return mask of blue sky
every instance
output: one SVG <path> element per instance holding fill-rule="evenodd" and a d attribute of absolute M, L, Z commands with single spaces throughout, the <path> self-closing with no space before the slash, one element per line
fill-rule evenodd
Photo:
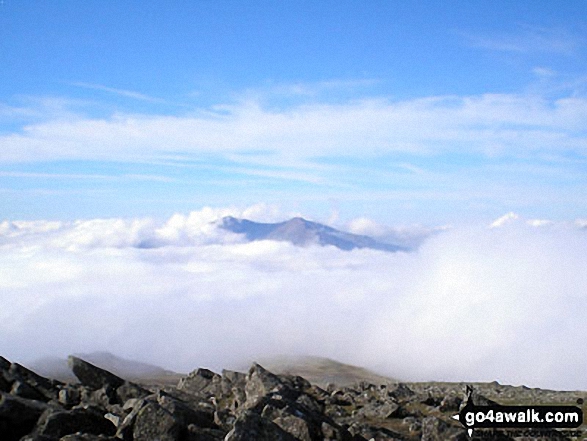
<path fill-rule="evenodd" d="M 208 206 L 244 206 L 264 202 L 317 219 L 328 219 L 334 211 L 344 220 L 365 216 L 390 224 L 414 223 L 435 224 L 486 221 L 513 211 L 530 218 L 569 220 L 585 217 L 587 202 L 587 7 L 586 1 L 449 2 L 333 1 L 176 1 L 169 4 L 152 1 L 4 1 L 0 6 L 0 219 L 64 219 L 147 216 L 163 217 Z"/>

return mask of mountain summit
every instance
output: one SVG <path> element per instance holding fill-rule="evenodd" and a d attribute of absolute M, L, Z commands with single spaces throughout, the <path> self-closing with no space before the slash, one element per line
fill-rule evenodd
<path fill-rule="evenodd" d="M 346 251 L 357 249 L 366 248 L 390 252 L 407 251 L 406 247 L 380 242 L 368 236 L 354 234 L 337 230 L 331 227 L 318 223 L 309 221 L 299 217 L 293 218 L 287 221 L 276 223 L 261 223 L 227 216 L 221 219 L 220 227 L 237 234 L 244 234 L 249 241 L 266 240 L 287 241 L 298 246 L 305 246 L 313 244 L 324 246 L 330 245 Z"/>

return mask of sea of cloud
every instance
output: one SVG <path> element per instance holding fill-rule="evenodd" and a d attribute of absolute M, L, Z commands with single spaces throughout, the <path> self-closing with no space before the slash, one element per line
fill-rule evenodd
<path fill-rule="evenodd" d="M 218 228 L 215 221 L 225 215 L 272 220 L 254 207 L 244 211 L 208 208 L 187 214 L 177 214 L 162 222 L 151 219 L 97 219 L 71 222 L 7 221 L 0 224 L 0 355 L 25 363 L 44 357 L 107 350 L 118 355 L 185 372 L 203 365 L 215 369 L 242 366 L 245 361 L 277 355 L 317 355 L 363 366 L 406 380 L 492 381 L 564 389 L 587 389 L 584 368 L 587 361 L 583 338 L 587 333 L 587 281 L 586 264 L 587 233 L 580 223 L 525 222 L 513 215 L 496 225 L 446 229 L 430 235 L 412 252 L 389 253 L 370 250 L 342 251 L 332 247 L 297 247 L 285 242 L 264 241 L 247 243 L 239 236 Z M 364 218 L 349 225 L 355 229 L 378 229 Z"/>

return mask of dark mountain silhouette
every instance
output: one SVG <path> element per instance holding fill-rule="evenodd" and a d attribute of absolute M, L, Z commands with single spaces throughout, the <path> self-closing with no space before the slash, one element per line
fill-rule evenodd
<path fill-rule="evenodd" d="M 368 236 L 358 235 L 337 230 L 331 227 L 318 223 L 309 221 L 299 217 L 294 218 L 287 221 L 276 223 L 260 223 L 244 219 L 240 219 L 229 216 L 221 220 L 220 227 L 234 233 L 243 234 L 249 241 L 266 240 L 287 241 L 298 246 L 305 246 L 313 244 L 324 246 L 330 245 L 346 251 L 357 249 L 366 248 L 390 252 L 407 251 L 406 247 L 380 242 Z"/>

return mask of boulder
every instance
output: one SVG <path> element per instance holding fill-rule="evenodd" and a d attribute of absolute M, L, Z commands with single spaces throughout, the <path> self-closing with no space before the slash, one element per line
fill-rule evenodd
<path fill-rule="evenodd" d="M 236 421 L 234 427 L 226 436 L 224 441 L 296 441 L 295 437 L 282 429 L 276 424 L 251 411 L 244 411 Z"/>
<path fill-rule="evenodd" d="M 100 409 L 93 407 L 75 408 L 70 411 L 49 409 L 42 415 L 38 422 L 36 434 L 59 438 L 71 434 L 79 432 L 87 434 L 102 435 L 110 436 L 115 434 L 116 428 L 112 423 L 104 417 Z"/>
<path fill-rule="evenodd" d="M 180 441 L 187 428 L 182 426 L 180 420 L 156 402 L 147 402 L 140 410 L 137 415 L 134 424 L 132 435 L 133 441 Z"/>
<path fill-rule="evenodd" d="M 445 422 L 445 421 L 434 416 L 428 416 L 423 419 L 422 424 L 422 428 L 421 441 L 467 441 L 469 438 L 464 428 L 452 425 Z"/>
<path fill-rule="evenodd" d="M 116 389 L 124 384 L 125 380 L 115 375 L 108 371 L 98 367 L 79 358 L 72 356 L 68 356 L 68 364 L 73 373 L 79 380 L 81 384 L 95 390 L 107 387 L 114 389 Z"/>
<path fill-rule="evenodd" d="M 180 401 L 164 394 L 159 394 L 157 401 L 159 405 L 170 413 L 184 425 L 187 426 L 191 424 L 203 428 L 213 428 L 217 427 L 214 421 L 214 408 L 207 410 L 200 408 L 195 409 Z"/>
<path fill-rule="evenodd" d="M 12 363 L 5 358 L 1 356 L 0 357 L 0 371 L 5 371 L 9 369 L 11 364 Z"/>
<path fill-rule="evenodd" d="M 250 369 L 246 377 L 245 391 L 247 408 L 253 407 L 258 403 L 259 399 L 267 395 L 271 392 L 283 392 L 286 388 L 284 384 L 278 376 L 270 372 L 255 362 Z"/>
<path fill-rule="evenodd" d="M 0 391 L 0 432 L 2 435 L 2 440 L 10 441 L 19 439 L 32 431 L 41 415 L 47 410 L 48 406 L 44 402 L 35 401 L 13 396 Z"/>
<path fill-rule="evenodd" d="M 180 379 L 176 389 L 183 390 L 195 394 L 199 394 L 208 390 L 214 385 L 219 384 L 221 376 L 207 369 L 200 368 L 190 373 L 187 377 Z"/>
<path fill-rule="evenodd" d="M 5 379 L 12 383 L 11 393 L 24 398 L 36 399 L 44 401 L 56 400 L 58 395 L 59 387 L 63 386 L 63 383 L 43 377 L 17 363 L 12 363 L 7 371 L 4 372 Z"/>

